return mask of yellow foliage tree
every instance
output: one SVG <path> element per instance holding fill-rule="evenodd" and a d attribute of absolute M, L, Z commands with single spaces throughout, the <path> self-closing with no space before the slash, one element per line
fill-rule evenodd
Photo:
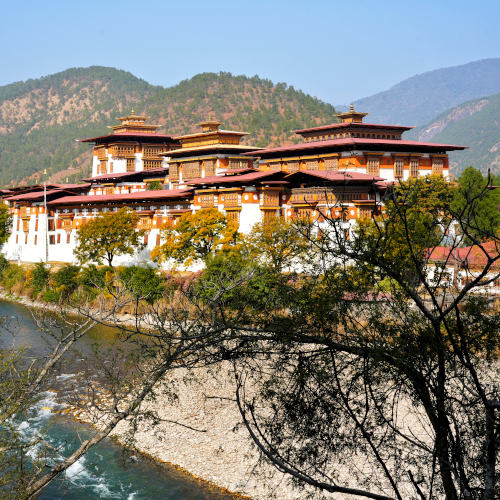
<path fill-rule="evenodd" d="M 163 228 L 164 244 L 155 248 L 151 256 L 160 262 L 170 258 L 177 262 L 187 266 L 197 261 L 204 261 L 217 251 L 226 251 L 234 247 L 238 240 L 237 226 L 216 209 L 202 209 L 198 211 L 181 216 L 174 226 Z"/>
<path fill-rule="evenodd" d="M 143 235 L 143 231 L 137 230 L 138 217 L 135 213 L 129 212 L 125 207 L 115 212 L 109 212 L 93 219 L 81 226 L 77 233 L 78 243 L 74 253 L 80 263 L 85 264 L 93 262 L 100 264 L 105 260 L 111 268 L 114 256 L 126 254 L 133 255 L 136 250 L 142 245 L 139 238 Z"/>
<path fill-rule="evenodd" d="M 244 246 L 251 256 L 261 261 L 272 268 L 277 272 L 281 272 L 292 265 L 294 261 L 304 255 L 306 251 L 310 247 L 309 243 L 293 222 L 288 222 L 281 218 L 275 218 L 265 223 L 263 222 L 254 225 L 250 234 L 244 240 Z"/>

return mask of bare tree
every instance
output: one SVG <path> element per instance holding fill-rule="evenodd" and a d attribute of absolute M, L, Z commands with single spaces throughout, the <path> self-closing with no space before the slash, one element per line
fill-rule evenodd
<path fill-rule="evenodd" d="M 219 343 L 219 356 L 234 360 L 237 402 L 246 428 L 266 458 L 300 484 L 308 483 L 320 490 L 376 498 L 403 498 L 494 499 L 498 493 L 498 474 L 496 467 L 500 440 L 498 365 L 500 316 L 484 290 L 500 277 L 499 237 L 478 221 L 473 207 L 482 194 L 475 195 L 460 211 L 451 210 L 452 188 L 439 180 L 425 179 L 402 184 L 388 194 L 384 212 L 375 209 L 372 219 L 359 222 L 354 239 L 346 239 L 345 222 L 331 217 L 331 207 L 323 207 L 323 222 L 298 223 L 296 229 L 309 239 L 311 259 L 300 274 L 279 275 L 248 262 L 239 267 L 230 261 L 207 270 L 191 291 L 190 300 L 199 307 L 191 318 L 199 329 L 230 332 L 230 340 Z M 473 245 L 466 254 L 479 256 L 472 268 L 466 269 L 471 260 L 464 259 L 459 268 L 469 272 L 459 287 L 450 277 L 449 260 L 458 253 L 463 255 L 464 234 Z M 230 285 L 239 279 L 246 265 L 247 278 L 235 288 Z M 449 257 L 437 263 L 433 257 L 438 251 Z M 442 249 L 443 238 L 449 245 Z"/>

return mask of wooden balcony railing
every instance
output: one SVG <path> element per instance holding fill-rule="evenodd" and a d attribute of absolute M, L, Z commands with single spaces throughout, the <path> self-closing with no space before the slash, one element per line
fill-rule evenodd
<path fill-rule="evenodd" d="M 334 204 L 336 200 L 335 194 L 331 191 L 325 189 L 319 188 L 297 188 L 292 190 L 292 193 L 290 199 L 290 203 L 295 204 L 309 204 L 313 205 L 318 204 Z"/>
<path fill-rule="evenodd" d="M 133 145 L 115 145 L 110 148 L 110 153 L 115 157 L 127 157 L 134 156 L 135 152 L 135 146 Z"/>
<path fill-rule="evenodd" d="M 240 207 L 239 198 L 239 196 L 237 192 L 227 192 L 223 194 L 224 198 L 224 208 L 235 208 Z"/>
<path fill-rule="evenodd" d="M 276 191 L 264 191 L 263 194 L 261 203 L 261 207 L 272 208 L 279 208 L 280 206 L 280 193 Z"/>

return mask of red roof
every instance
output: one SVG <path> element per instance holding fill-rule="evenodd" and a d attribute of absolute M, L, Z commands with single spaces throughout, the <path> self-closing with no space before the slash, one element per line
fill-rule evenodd
<path fill-rule="evenodd" d="M 116 173 L 104 174 L 93 177 L 90 177 L 82 180 L 89 181 L 97 181 L 109 179 L 114 179 L 126 177 L 131 177 L 137 175 L 138 172 L 133 171 L 135 172 L 128 172 Z"/>
<path fill-rule="evenodd" d="M 42 190 L 33 191 L 8 197 L 6 201 L 30 201 L 43 200 L 44 196 L 43 188 Z M 73 186 L 80 188 L 88 188 L 90 184 L 65 184 L 59 186 L 69 186 L 66 188 L 59 188 L 46 190 L 45 195 L 47 197 L 56 194 L 65 194 L 80 190 L 81 189 L 74 189 Z"/>
<path fill-rule="evenodd" d="M 249 172 L 256 171 L 259 169 L 252 167 L 245 167 L 247 168 L 232 169 L 228 169 L 220 172 L 223 174 L 228 175 L 234 175 Z"/>
<path fill-rule="evenodd" d="M 291 177 L 301 175 L 299 174 L 304 174 L 320 178 L 334 182 L 343 182 L 356 181 L 373 182 L 384 181 L 384 178 L 379 177 L 358 172 L 342 171 L 334 171 L 312 170 L 300 170 L 289 174 L 284 178 L 288 179 Z"/>
<path fill-rule="evenodd" d="M 293 131 L 298 134 L 309 132 L 339 128 L 343 128 L 352 126 L 356 127 L 365 128 L 374 128 L 398 130 L 405 131 L 410 130 L 414 128 L 413 126 L 401 126 L 395 125 L 375 124 L 360 122 L 348 122 L 344 123 L 335 123 L 314 127 L 296 130 Z"/>
<path fill-rule="evenodd" d="M 469 267 L 484 266 L 487 262 L 487 258 L 485 252 L 492 258 L 499 257 L 500 244 L 494 241 L 489 241 L 482 245 L 483 249 L 477 245 L 469 246 L 461 248 L 442 246 L 438 246 L 433 248 L 429 256 L 429 261 L 444 262 L 448 262 L 451 264 L 457 264 Z M 495 267 L 500 266 L 500 261 L 497 260 L 494 264 Z"/>
<path fill-rule="evenodd" d="M 269 153 L 273 153 L 293 151 L 303 151 L 336 147 L 340 149 L 343 146 L 354 146 L 358 145 L 365 146 L 375 146 L 400 147 L 413 148 L 416 152 L 420 149 L 447 150 L 462 150 L 467 148 L 467 146 L 463 146 L 421 142 L 417 141 L 375 139 L 359 138 L 346 138 L 297 144 L 265 149 L 261 149 L 257 154 L 261 157 Z M 248 155 L 248 153 L 242 153 L 242 155 Z"/>
<path fill-rule="evenodd" d="M 274 176 L 277 174 L 282 174 L 282 171 L 256 171 L 240 175 L 229 176 L 211 176 L 203 178 L 195 179 L 190 181 L 186 181 L 186 184 L 215 184 L 224 183 L 243 182 L 254 181 L 265 178 Z"/>
<path fill-rule="evenodd" d="M 13 196 L 7 198 L 7 201 L 31 201 L 39 199 L 43 199 L 44 195 L 43 190 L 42 191 L 38 191 L 21 194 Z M 66 191 L 59 189 L 46 190 L 46 196 L 57 193 L 63 193 Z"/>
<path fill-rule="evenodd" d="M 117 137 L 122 138 L 134 138 L 136 137 L 141 138 L 145 138 L 170 139 L 173 143 L 174 139 L 171 135 L 163 134 L 139 133 L 141 132 L 133 133 L 123 132 L 121 133 L 116 133 L 93 137 L 94 138 L 79 139 L 79 142 L 93 142 L 100 139 L 112 139 Z"/>
<path fill-rule="evenodd" d="M 186 198 L 192 193 L 192 189 L 177 189 L 175 190 L 147 190 L 138 192 L 121 194 L 101 195 L 68 196 L 49 202 L 48 205 L 58 205 L 79 204 L 92 203 L 132 201 L 160 201 L 165 199 Z"/>
<path fill-rule="evenodd" d="M 82 183 L 70 184 L 67 183 L 63 184 L 55 184 L 53 185 L 62 189 L 73 189 L 71 190 L 79 189 L 83 190 L 88 188 L 91 185 L 88 183 Z"/>

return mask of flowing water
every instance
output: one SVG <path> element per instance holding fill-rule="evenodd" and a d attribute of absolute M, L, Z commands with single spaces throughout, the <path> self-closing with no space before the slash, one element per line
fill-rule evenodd
<path fill-rule="evenodd" d="M 65 498 L 73 500 L 88 499 L 112 499 L 219 500 L 232 498 L 231 496 L 212 491 L 187 475 L 165 466 L 153 462 L 143 457 L 125 453 L 121 447 L 110 439 L 106 439 L 92 449 L 48 486 L 42 493 L 39 498 L 44 500 Z M 61 409 L 56 392 L 46 391 L 41 394 L 39 400 L 17 423 L 20 433 L 28 439 L 42 434 L 46 443 L 58 451 L 52 453 L 54 462 L 75 450 L 83 439 L 90 435 L 91 428 L 56 412 Z M 29 312 L 25 307 L 0 300 L 0 317 L 8 318 L 11 333 L 4 330 L 0 334 L 0 348 L 10 345 L 25 346 L 27 357 L 39 355 L 49 351 L 50 341 L 36 326 Z M 97 341 L 104 344 L 109 343 L 115 333 L 111 329 L 98 327 L 85 338 L 79 341 L 76 360 L 90 357 L 93 351 L 92 344 Z M 79 363 L 71 363 L 72 372 L 61 372 L 57 378 L 58 390 L 64 389 L 65 382 L 74 378 Z"/>

